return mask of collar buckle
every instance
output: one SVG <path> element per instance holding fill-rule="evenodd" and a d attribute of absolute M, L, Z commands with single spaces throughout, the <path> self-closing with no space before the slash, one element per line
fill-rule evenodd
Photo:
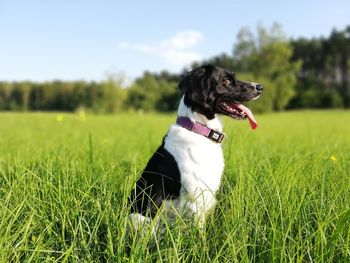
<path fill-rule="evenodd" d="M 215 130 L 211 130 L 211 131 L 208 137 L 212 140 L 218 143 L 221 143 L 224 137 L 224 134 L 216 131 Z"/>

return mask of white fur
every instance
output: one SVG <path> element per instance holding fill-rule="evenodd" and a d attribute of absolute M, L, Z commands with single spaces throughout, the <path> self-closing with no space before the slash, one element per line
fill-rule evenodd
<path fill-rule="evenodd" d="M 202 135 L 190 131 L 174 123 L 170 128 L 165 140 L 164 148 L 173 155 L 177 163 L 181 176 L 181 183 L 182 185 L 178 205 L 178 210 L 190 210 L 197 218 L 201 227 L 203 226 L 206 214 L 216 204 L 215 194 L 219 187 L 224 167 L 224 161 L 222 151 L 221 144 L 212 141 Z M 212 120 L 208 120 L 204 115 L 191 111 L 184 103 L 184 99 L 182 98 L 179 106 L 178 115 L 190 118 L 194 122 L 199 122 L 216 131 L 222 132 L 222 124 L 218 115 Z"/>
<path fill-rule="evenodd" d="M 172 202 L 172 204 L 178 211 L 190 211 L 198 221 L 199 225 L 202 229 L 205 222 L 205 216 L 216 203 L 215 194 L 219 188 L 224 167 L 224 162 L 221 144 L 215 142 L 199 134 L 190 131 L 174 123 L 170 128 L 165 140 L 164 148 L 172 154 L 177 163 L 181 176 L 181 189 L 179 199 Z M 222 132 L 222 125 L 219 115 L 209 121 L 204 115 L 194 112 L 184 104 L 184 98 L 182 98 L 178 110 L 178 116 L 182 116 L 190 118 L 194 122 L 199 122 L 216 131 Z M 131 219 L 138 220 L 143 223 L 150 221 L 138 213 L 138 216 L 131 215 Z M 164 206 L 169 208 L 169 203 Z"/>

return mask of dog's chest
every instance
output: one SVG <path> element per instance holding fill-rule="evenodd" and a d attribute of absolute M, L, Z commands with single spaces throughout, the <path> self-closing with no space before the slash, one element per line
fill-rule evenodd
<path fill-rule="evenodd" d="M 207 138 L 197 134 L 195 134 L 177 126 L 172 126 L 165 140 L 164 148 L 173 155 L 177 163 L 181 176 L 181 182 L 186 192 L 193 193 L 199 190 L 203 191 L 205 190 L 209 190 L 214 193 L 218 190 L 220 183 L 224 167 L 224 163 L 222 151 L 220 144 L 214 143 Z"/>

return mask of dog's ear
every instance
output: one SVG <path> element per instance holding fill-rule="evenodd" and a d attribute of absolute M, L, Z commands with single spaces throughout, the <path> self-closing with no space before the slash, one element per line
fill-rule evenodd
<path fill-rule="evenodd" d="M 198 103 L 206 101 L 208 97 L 210 89 L 211 81 L 211 77 L 214 67 L 210 65 L 206 65 L 195 69 L 190 72 L 184 76 L 181 80 L 179 84 L 179 88 L 183 96 L 186 93 L 190 95 L 193 101 Z"/>

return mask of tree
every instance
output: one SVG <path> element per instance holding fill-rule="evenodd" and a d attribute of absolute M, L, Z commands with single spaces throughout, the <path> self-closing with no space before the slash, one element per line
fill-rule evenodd
<path fill-rule="evenodd" d="M 290 100 L 294 96 L 297 78 L 296 76 L 301 65 L 300 61 L 290 62 L 293 51 L 292 47 L 278 24 L 274 24 L 269 31 L 260 26 L 257 29 L 257 34 L 253 34 L 249 29 L 244 28 L 238 33 L 236 45 L 234 47 L 234 59 L 237 60 L 237 67 L 245 74 L 249 73 L 251 77 L 250 81 L 257 81 L 262 83 L 265 87 L 263 95 L 266 99 L 259 100 L 253 104 L 255 108 L 270 110 L 281 110 L 285 108 Z"/>
<path fill-rule="evenodd" d="M 294 50 L 292 60 L 302 60 L 303 64 L 299 74 L 297 96 L 291 103 L 290 107 L 299 107 L 301 101 L 307 94 L 314 93 L 314 99 L 318 102 L 317 107 L 339 107 L 343 106 L 350 107 L 350 25 L 345 30 L 333 30 L 328 38 L 318 38 L 308 39 L 302 38 L 291 41 Z M 303 102 L 304 106 L 311 106 Z"/>
<path fill-rule="evenodd" d="M 161 111 L 170 111 L 175 110 L 178 99 L 177 83 L 173 82 L 166 81 L 162 79 L 157 79 L 152 73 L 146 72 L 141 78 L 137 79 L 133 85 L 129 89 L 128 103 L 129 107 L 137 110 L 152 111 L 156 110 Z"/>
<path fill-rule="evenodd" d="M 103 112 L 119 112 L 125 109 L 125 102 L 127 99 L 127 93 L 126 89 L 122 87 L 123 80 L 121 76 L 117 74 L 113 75 L 109 74 L 107 80 L 102 83 L 99 88 L 101 89 L 101 97 L 96 102 L 94 107 L 96 111 Z"/>

